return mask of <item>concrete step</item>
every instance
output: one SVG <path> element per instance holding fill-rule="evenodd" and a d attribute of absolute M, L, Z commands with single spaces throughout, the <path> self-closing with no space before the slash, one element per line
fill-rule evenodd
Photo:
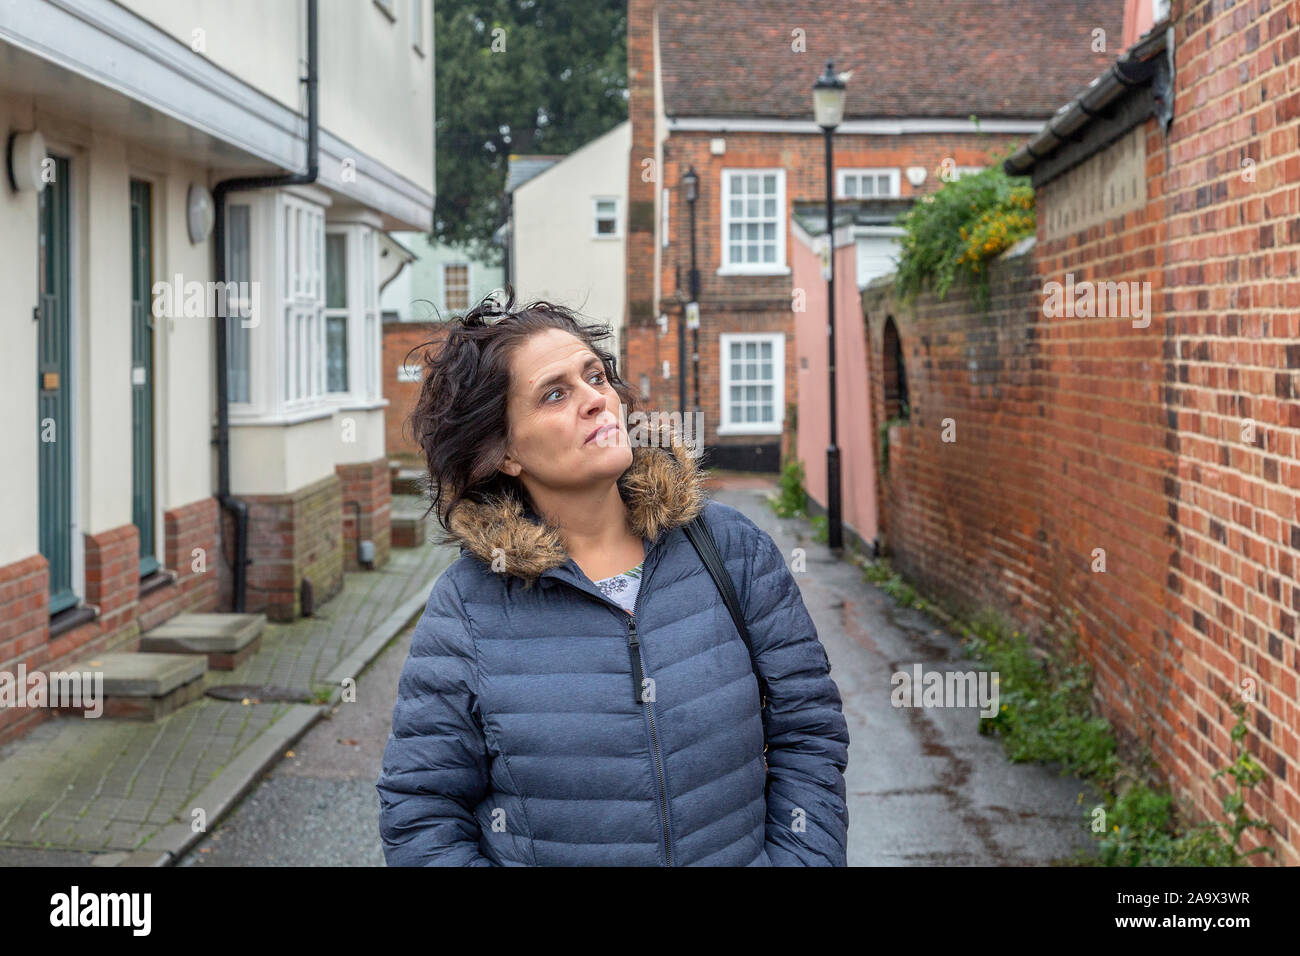
<path fill-rule="evenodd" d="M 397 548 L 415 548 L 423 546 L 426 542 L 428 526 L 422 513 L 401 512 L 392 514 L 390 519 L 391 533 L 391 546 Z"/>
<path fill-rule="evenodd" d="M 201 656 L 182 654 L 105 653 L 81 662 L 68 669 L 103 674 L 103 716 L 153 720 L 170 713 L 201 696 L 207 661 Z"/>
<path fill-rule="evenodd" d="M 141 636 L 140 652 L 197 655 L 206 655 L 208 667 L 214 670 L 234 670 L 260 648 L 261 634 L 267 620 L 265 614 L 217 613 L 190 613 L 178 615 Z"/>

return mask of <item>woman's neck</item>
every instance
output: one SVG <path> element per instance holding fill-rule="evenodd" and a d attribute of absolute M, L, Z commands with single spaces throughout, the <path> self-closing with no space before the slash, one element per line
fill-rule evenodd
<path fill-rule="evenodd" d="M 606 490 L 586 495 L 548 495 L 544 492 L 529 491 L 535 510 L 558 529 L 566 550 L 577 563 L 601 564 L 607 559 L 616 561 L 623 560 L 630 551 L 632 541 L 641 547 L 641 538 L 628 527 L 628 509 L 620 494 L 616 483 L 611 483 Z"/>

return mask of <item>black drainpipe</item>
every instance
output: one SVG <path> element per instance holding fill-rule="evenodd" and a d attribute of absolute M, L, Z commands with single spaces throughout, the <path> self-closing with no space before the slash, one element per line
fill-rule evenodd
<path fill-rule="evenodd" d="M 307 44 L 308 50 L 307 83 L 308 165 L 306 173 L 232 178 L 218 182 L 213 189 L 215 216 L 213 238 L 215 257 L 214 281 L 225 283 L 227 279 L 225 213 L 227 193 L 237 191 L 314 183 L 318 176 L 318 112 L 317 79 L 318 55 L 317 0 L 307 0 Z M 218 499 L 221 505 L 235 520 L 235 561 L 233 579 L 233 610 L 241 613 L 245 606 L 248 539 L 248 506 L 230 495 L 229 419 L 226 318 L 218 315 L 216 323 L 217 421 L 216 443 L 218 451 L 219 483 Z"/>

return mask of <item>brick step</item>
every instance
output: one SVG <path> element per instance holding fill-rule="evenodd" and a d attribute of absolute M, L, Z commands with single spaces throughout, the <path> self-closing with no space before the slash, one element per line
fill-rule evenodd
<path fill-rule="evenodd" d="M 395 548 L 415 548 L 423 546 L 427 540 L 427 527 L 426 520 L 422 512 L 402 512 L 391 514 L 391 546 Z"/>
<path fill-rule="evenodd" d="M 410 495 L 425 496 L 425 471 L 421 469 L 409 468 L 390 469 L 391 493 L 395 495 Z"/>
<path fill-rule="evenodd" d="M 77 664 L 68 670 L 103 674 L 103 716 L 155 720 L 178 709 L 203 695 L 203 678 L 208 662 L 201 656 L 182 654 L 105 653 Z M 65 712 L 78 714 L 82 711 L 61 708 Z"/>
<path fill-rule="evenodd" d="M 262 631 L 266 623 L 266 615 L 258 613 L 190 613 L 178 615 L 141 636 L 140 652 L 194 655 L 205 655 L 208 667 L 213 670 L 234 670 L 260 648 Z"/>

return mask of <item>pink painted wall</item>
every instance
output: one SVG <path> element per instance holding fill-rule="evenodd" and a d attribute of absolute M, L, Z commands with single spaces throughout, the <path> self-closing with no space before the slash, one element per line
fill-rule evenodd
<path fill-rule="evenodd" d="M 865 332 L 856 274 L 856 247 L 850 242 L 835 249 L 837 418 L 837 443 L 840 450 L 842 521 L 869 545 L 877 533 L 876 496 L 876 469 L 874 461 Z M 805 290 L 805 311 L 794 313 L 798 416 L 797 453 L 805 468 L 807 493 L 824 508 L 827 502 L 826 450 L 829 442 L 827 283 L 822 277 L 819 256 L 792 234 L 792 288 Z"/>
<path fill-rule="evenodd" d="M 1122 49 L 1126 50 L 1154 25 L 1154 0 L 1126 0 L 1124 14 L 1122 44 Z"/>

